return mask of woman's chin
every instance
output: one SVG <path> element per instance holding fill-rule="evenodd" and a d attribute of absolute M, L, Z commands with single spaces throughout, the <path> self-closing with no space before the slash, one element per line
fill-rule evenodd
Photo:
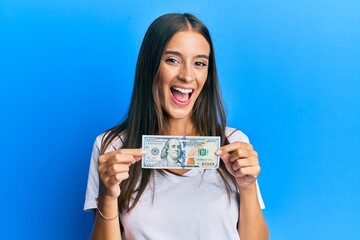
<path fill-rule="evenodd" d="M 167 111 L 168 115 L 171 119 L 177 120 L 181 120 L 182 119 L 187 120 L 191 115 L 191 111 L 185 111 L 185 109 L 181 109 L 183 110 L 173 110 Z"/>

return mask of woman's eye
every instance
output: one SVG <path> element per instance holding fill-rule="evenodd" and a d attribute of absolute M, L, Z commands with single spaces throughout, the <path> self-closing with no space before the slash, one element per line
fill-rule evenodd
<path fill-rule="evenodd" d="M 169 58 L 165 60 L 165 62 L 175 64 L 179 63 L 180 62 L 173 58 Z"/>
<path fill-rule="evenodd" d="M 202 67 L 208 66 L 207 65 L 207 63 L 203 62 L 195 62 L 195 66 Z"/>

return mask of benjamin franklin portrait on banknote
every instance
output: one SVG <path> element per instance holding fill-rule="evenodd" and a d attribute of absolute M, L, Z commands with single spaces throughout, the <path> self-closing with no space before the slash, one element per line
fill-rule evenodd
<path fill-rule="evenodd" d="M 164 146 L 161 152 L 161 160 L 156 163 L 156 167 L 181 167 L 184 165 L 182 161 L 183 160 L 182 155 L 181 142 L 177 139 L 170 139 L 166 141 Z"/>

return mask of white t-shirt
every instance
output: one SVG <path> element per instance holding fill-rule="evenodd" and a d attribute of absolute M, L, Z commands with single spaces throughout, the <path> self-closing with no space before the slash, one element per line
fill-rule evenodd
<path fill-rule="evenodd" d="M 231 183 L 232 189 L 230 199 L 228 197 L 224 183 L 216 170 L 211 170 L 193 169 L 180 176 L 165 171 L 164 177 L 155 170 L 153 176 L 154 181 L 150 181 L 135 208 L 129 213 L 120 214 L 121 223 L 124 229 L 122 238 L 128 240 L 134 239 L 139 240 L 147 240 L 152 239 L 157 240 L 182 239 L 205 239 L 209 240 L 228 239 L 239 239 L 237 229 L 237 225 L 239 217 L 239 205 L 237 189 Z M 101 135 L 96 138 L 92 154 L 89 173 L 84 210 L 96 209 L 96 199 L 98 195 L 99 178 L 97 170 L 97 162 L 101 141 Z M 239 141 L 244 142 L 249 142 L 247 136 L 240 131 L 233 128 L 226 128 L 225 134 L 228 138 L 229 142 Z M 118 137 L 107 150 L 108 151 L 121 148 L 121 141 Z M 258 199 L 261 209 L 265 208 L 258 186 Z"/>

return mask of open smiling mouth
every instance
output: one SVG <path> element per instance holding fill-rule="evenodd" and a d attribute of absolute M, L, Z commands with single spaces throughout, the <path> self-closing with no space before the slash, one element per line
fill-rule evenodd
<path fill-rule="evenodd" d="M 193 89 L 187 89 L 176 87 L 172 87 L 170 88 L 172 96 L 176 103 L 183 104 L 188 104 L 190 101 L 193 91 Z"/>

